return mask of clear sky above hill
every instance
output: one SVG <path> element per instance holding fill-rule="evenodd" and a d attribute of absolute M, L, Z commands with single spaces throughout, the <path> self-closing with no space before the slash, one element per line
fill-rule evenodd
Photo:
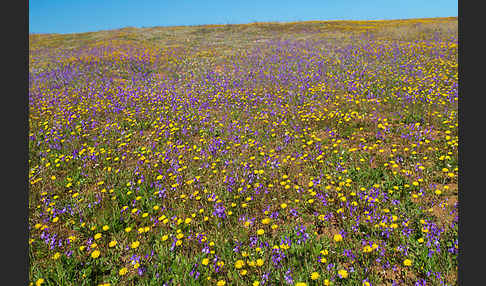
<path fill-rule="evenodd" d="M 291 1 L 281 0 L 246 0 L 242 1 L 228 0 L 130 0 L 84 0 L 80 1 L 70 0 L 31 0 L 29 4 L 29 33 L 76 33 L 115 29 L 126 27 L 142 27 L 167 26 L 217 24 L 237 24 L 257 22 L 286 22 L 320 20 L 365 20 L 443 17 L 456 17 L 458 13 L 458 0 L 319 0 L 295 0 Z"/>

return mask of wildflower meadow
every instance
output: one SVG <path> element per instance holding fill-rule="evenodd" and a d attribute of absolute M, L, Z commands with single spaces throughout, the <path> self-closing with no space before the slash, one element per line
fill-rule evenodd
<path fill-rule="evenodd" d="M 33 34 L 29 36 L 29 285 L 435 285 L 457 285 L 458 223 L 458 55 L 457 17 L 392 21 L 342 21 L 133 28 L 77 34 Z"/>

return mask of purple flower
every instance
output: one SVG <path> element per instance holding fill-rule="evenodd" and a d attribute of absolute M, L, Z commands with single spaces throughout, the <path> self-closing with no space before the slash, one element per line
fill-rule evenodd
<path fill-rule="evenodd" d="M 292 273 L 293 272 L 289 269 L 285 272 L 284 276 L 285 282 L 290 285 L 293 285 L 294 283 L 294 281 L 291 275 Z"/>
<path fill-rule="evenodd" d="M 226 218 L 225 209 L 225 207 L 221 204 L 215 204 L 213 213 L 212 214 L 219 217 L 220 218 Z"/>

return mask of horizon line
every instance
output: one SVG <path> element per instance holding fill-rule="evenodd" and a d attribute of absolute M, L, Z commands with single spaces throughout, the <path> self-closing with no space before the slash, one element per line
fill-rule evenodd
<path fill-rule="evenodd" d="M 127 26 L 119 28 L 97 30 L 80 32 L 62 33 L 55 33 L 29 32 L 29 36 L 34 35 L 69 35 L 78 34 L 93 33 L 107 31 L 112 31 L 126 29 L 141 29 L 164 28 L 191 27 L 201 27 L 208 26 L 215 27 L 219 26 L 242 25 L 267 24 L 292 24 L 299 23 L 322 22 L 334 22 L 339 21 L 346 22 L 361 21 L 365 22 L 382 21 L 395 21 L 412 20 L 435 19 L 447 19 L 456 18 L 458 21 L 458 16 L 443 16 L 441 17 L 431 17 L 409 18 L 383 19 L 370 19 L 366 20 L 352 19 L 339 19 L 317 20 L 290 21 L 257 21 L 241 23 L 212 24 L 198 24 L 176 25 L 168 25 L 144 26 L 139 27 L 133 26 Z"/>

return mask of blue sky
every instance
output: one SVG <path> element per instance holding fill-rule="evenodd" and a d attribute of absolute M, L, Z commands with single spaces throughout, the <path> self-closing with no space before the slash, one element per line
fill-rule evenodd
<path fill-rule="evenodd" d="M 165 0 L 158 1 L 150 0 L 34 0 L 29 2 L 29 33 L 76 33 L 115 29 L 126 27 L 143 27 L 189 25 L 220 24 L 236 24 L 256 22 L 285 22 L 319 20 L 364 20 L 421 18 L 458 16 L 458 0 L 453 0 L 357 0 L 295 0 L 291 1 L 257 0 L 238 1 L 234 0 Z"/>

